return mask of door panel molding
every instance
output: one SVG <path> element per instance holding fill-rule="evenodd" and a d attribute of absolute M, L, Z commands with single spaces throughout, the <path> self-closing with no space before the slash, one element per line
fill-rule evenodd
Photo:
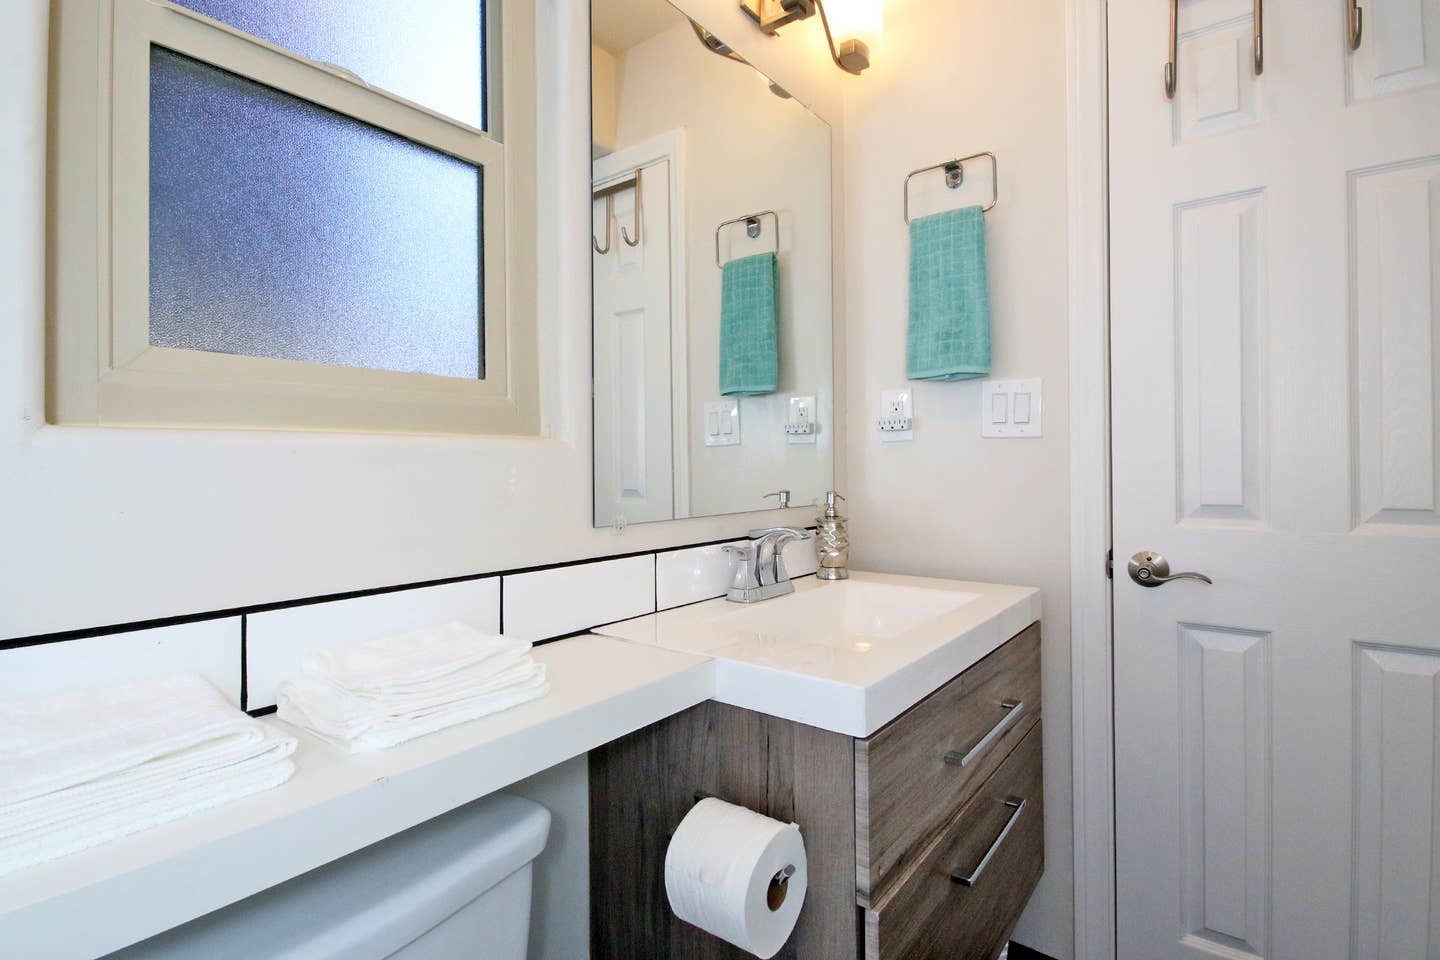
<path fill-rule="evenodd" d="M 1179 625 L 1180 654 L 1181 842 L 1188 852 L 1182 859 L 1188 869 L 1181 879 L 1183 932 L 1201 948 L 1216 946 L 1261 957 L 1267 957 L 1270 919 L 1271 748 L 1270 633 L 1191 624 Z"/>

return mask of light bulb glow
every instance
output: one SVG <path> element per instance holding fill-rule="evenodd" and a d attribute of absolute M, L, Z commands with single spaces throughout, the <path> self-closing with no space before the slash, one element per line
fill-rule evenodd
<path fill-rule="evenodd" d="M 878 49 L 883 35 L 883 13 L 881 0 L 822 0 L 836 45 L 848 40 L 862 41 L 872 53 Z"/>

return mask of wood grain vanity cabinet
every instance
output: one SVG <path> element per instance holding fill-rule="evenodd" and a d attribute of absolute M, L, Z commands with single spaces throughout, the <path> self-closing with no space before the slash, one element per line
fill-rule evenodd
<path fill-rule="evenodd" d="M 1043 870 L 1040 678 L 1040 625 L 1034 624 L 864 740 L 710 701 L 599 748 L 590 754 L 592 954 L 595 960 L 742 960 L 750 955 L 673 917 L 665 896 L 662 865 L 670 837 L 699 794 L 716 796 L 802 827 L 809 867 L 809 890 L 795 932 L 778 956 L 787 960 L 989 960 L 999 954 Z"/>

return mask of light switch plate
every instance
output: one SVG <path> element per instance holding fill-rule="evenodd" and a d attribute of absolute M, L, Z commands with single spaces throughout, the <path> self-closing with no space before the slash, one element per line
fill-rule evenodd
<path fill-rule="evenodd" d="M 704 423 L 706 446 L 718 446 L 739 445 L 741 441 L 738 400 L 734 397 L 706 403 Z"/>
<path fill-rule="evenodd" d="M 994 438 L 1036 438 L 1042 436 L 1042 379 L 1035 378 L 1019 380 L 983 380 L 980 417 L 982 436 Z"/>
<path fill-rule="evenodd" d="M 785 427 L 788 443 L 793 444 L 816 444 L 819 427 L 816 415 L 816 398 L 812 396 L 790 396 L 788 400 L 788 417 Z"/>
<path fill-rule="evenodd" d="M 912 395 L 909 388 L 893 388 L 881 391 L 880 415 L 877 424 L 883 442 L 909 441 L 913 439 L 913 412 Z"/>

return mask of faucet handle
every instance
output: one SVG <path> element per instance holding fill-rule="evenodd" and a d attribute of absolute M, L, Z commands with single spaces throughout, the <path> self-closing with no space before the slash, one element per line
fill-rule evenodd
<path fill-rule="evenodd" d="M 753 542 L 767 537 L 773 537 L 782 541 L 792 539 L 802 540 L 810 537 L 810 531 L 804 528 L 787 526 L 776 526 L 749 530 L 747 535 Z"/>
<path fill-rule="evenodd" d="M 766 498 L 774 497 L 778 498 L 778 507 L 782 509 L 790 507 L 791 491 L 782 489 L 774 492 L 763 494 L 761 499 Z"/>
<path fill-rule="evenodd" d="M 749 589 L 759 586 L 759 575 L 754 563 L 755 551 L 751 543 L 743 544 L 728 544 L 721 547 L 722 551 L 735 557 L 738 561 L 732 580 L 732 587 L 736 589 Z"/>

